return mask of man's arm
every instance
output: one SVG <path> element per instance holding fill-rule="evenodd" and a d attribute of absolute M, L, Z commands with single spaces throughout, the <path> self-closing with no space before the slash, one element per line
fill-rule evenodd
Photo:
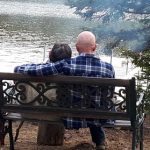
<path fill-rule="evenodd" d="M 26 74 L 33 76 L 45 76 L 55 74 L 61 73 L 62 72 L 63 62 L 65 61 L 58 61 L 60 62 L 53 63 L 37 64 L 25 64 L 20 66 L 16 66 L 14 70 L 15 73 L 19 73 Z"/>

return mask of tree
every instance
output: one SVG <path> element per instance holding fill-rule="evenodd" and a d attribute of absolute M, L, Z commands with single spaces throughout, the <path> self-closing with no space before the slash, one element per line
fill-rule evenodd
<path fill-rule="evenodd" d="M 103 45 L 102 47 L 106 52 L 111 51 L 115 47 L 119 46 L 123 46 L 127 47 L 132 50 L 137 51 L 142 51 L 142 50 L 150 48 L 150 44 L 148 44 L 150 37 L 150 0 L 81 0 L 67 0 L 66 4 L 70 6 L 71 8 L 75 8 L 75 13 L 86 19 L 91 19 L 96 20 L 100 23 L 93 31 L 99 39 L 97 40 L 104 44 Z"/>

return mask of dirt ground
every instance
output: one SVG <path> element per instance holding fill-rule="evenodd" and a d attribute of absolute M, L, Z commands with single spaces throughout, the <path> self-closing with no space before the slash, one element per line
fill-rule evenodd
<path fill-rule="evenodd" d="M 36 123 L 33 123 L 25 122 L 22 127 L 17 141 L 15 145 L 15 150 L 94 150 L 94 146 L 92 143 L 89 131 L 88 129 L 72 130 L 67 130 L 65 131 L 64 144 L 63 146 L 37 146 L 36 141 L 38 127 Z M 126 131 L 118 129 L 105 129 L 106 135 L 106 142 L 107 150 L 131 150 L 131 135 L 130 131 L 126 130 Z M 150 129 L 146 129 L 145 131 L 144 129 L 144 150 L 150 150 Z M 3 150 L 8 150 L 8 137 L 6 137 L 6 144 Z M 17 122 L 13 125 L 14 131 L 14 133 L 19 124 L 19 122 Z"/>

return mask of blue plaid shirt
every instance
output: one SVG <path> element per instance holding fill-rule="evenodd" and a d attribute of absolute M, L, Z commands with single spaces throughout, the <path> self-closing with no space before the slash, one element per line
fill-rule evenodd
<path fill-rule="evenodd" d="M 65 59 L 61 61 L 59 61 L 55 63 L 35 64 L 27 64 L 19 66 L 18 66 L 13 70 L 15 71 L 13 72 L 26 74 L 34 76 L 44 76 L 61 74 L 65 75 L 74 76 L 84 76 L 91 77 L 110 78 L 114 78 L 115 76 L 115 74 L 114 69 L 112 65 L 99 59 L 94 56 L 94 54 L 85 54 L 83 53 L 78 56 L 70 59 Z M 67 128 L 75 128 L 75 129 L 88 127 L 92 124 L 97 125 L 101 125 L 107 123 L 109 123 L 108 120 L 100 120 L 86 119 L 72 118 L 68 118 L 63 120 L 66 127 Z M 100 104 L 100 98 L 96 98 L 100 96 L 95 95 L 95 98 L 93 98 L 93 101 L 95 101 L 95 103 Z"/>

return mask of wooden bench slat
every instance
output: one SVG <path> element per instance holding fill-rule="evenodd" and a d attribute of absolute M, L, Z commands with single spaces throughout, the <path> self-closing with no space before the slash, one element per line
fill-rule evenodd
<path fill-rule="evenodd" d="M 19 106 L 21 107 L 15 106 L 11 106 L 7 105 L 2 108 L 2 111 L 7 112 L 12 112 L 27 113 L 27 114 L 30 113 L 37 115 L 42 114 L 43 116 L 47 116 L 56 115 L 62 117 L 72 117 L 87 118 L 104 119 L 118 119 L 127 120 L 129 117 L 127 113 L 122 112 L 104 111 L 100 110 L 80 109 L 62 108 L 54 108 L 35 106 L 34 107 L 30 106 Z M 44 118 L 43 119 L 44 121 Z"/>
<path fill-rule="evenodd" d="M 36 115 L 30 114 L 24 115 L 26 114 L 14 113 L 8 113 L 4 118 L 8 119 L 19 120 L 32 120 L 34 117 L 34 120 L 40 120 L 41 117 Z M 116 127 L 114 126 L 119 127 L 126 127 L 124 126 L 128 127 L 132 125 L 131 124 L 130 121 L 124 120 L 115 120 L 114 125 L 108 124 L 110 125 L 106 124 L 108 125 L 104 125 L 104 127 Z M 51 121 L 52 122 L 56 122 L 60 120 L 56 120 L 59 118 L 53 118 L 53 119 L 49 117 L 49 119 L 46 119 L 46 116 L 44 120 Z"/>
<path fill-rule="evenodd" d="M 130 81 L 131 80 L 125 79 L 116 79 L 118 80 L 111 78 L 103 78 L 89 77 L 73 76 L 64 76 L 60 75 L 54 76 L 47 76 L 40 78 L 42 77 L 35 77 L 27 75 L 16 73 L 0 73 L 0 79 L 3 80 L 20 80 L 24 81 L 41 82 L 47 82 L 58 83 L 71 84 L 75 83 L 78 84 L 82 84 L 95 85 L 93 84 L 100 85 L 106 85 L 123 86 L 128 86 Z"/>

